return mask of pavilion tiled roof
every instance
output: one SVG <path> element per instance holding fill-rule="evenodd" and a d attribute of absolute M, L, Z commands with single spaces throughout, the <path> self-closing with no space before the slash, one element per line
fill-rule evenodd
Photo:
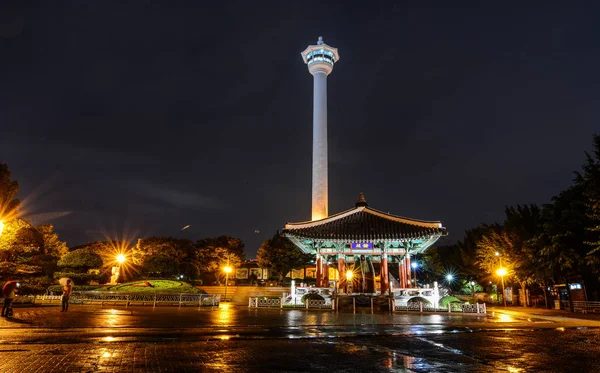
<path fill-rule="evenodd" d="M 306 222 L 286 224 L 282 233 L 304 239 L 317 240 L 371 241 L 384 240 L 391 241 L 400 240 L 426 239 L 435 236 L 442 236 L 447 235 L 446 228 L 438 221 L 425 221 L 401 217 L 367 207 L 366 202 L 358 203 L 356 207 L 321 220 Z"/>

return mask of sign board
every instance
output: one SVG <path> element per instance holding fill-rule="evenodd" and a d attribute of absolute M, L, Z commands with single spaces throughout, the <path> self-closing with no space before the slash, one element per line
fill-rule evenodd
<path fill-rule="evenodd" d="M 352 242 L 351 244 L 351 248 L 354 249 L 373 249 L 373 243 L 371 242 L 366 242 L 360 243 Z"/>

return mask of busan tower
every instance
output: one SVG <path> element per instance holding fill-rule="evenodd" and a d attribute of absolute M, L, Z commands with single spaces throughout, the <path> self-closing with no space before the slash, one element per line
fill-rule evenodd
<path fill-rule="evenodd" d="M 339 59 L 338 50 L 324 43 L 323 38 L 319 36 L 317 45 L 310 45 L 301 54 L 304 61 L 308 66 L 308 70 L 314 76 L 313 132 L 312 189 L 312 221 L 328 217 L 328 166 L 327 143 L 327 77 L 333 70 L 333 66 Z"/>

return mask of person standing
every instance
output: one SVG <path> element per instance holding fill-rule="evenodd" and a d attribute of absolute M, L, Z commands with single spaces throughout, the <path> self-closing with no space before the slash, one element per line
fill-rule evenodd
<path fill-rule="evenodd" d="M 72 283 L 71 279 L 68 279 L 62 289 L 62 308 L 61 312 L 65 312 L 68 311 L 68 304 L 70 296 L 72 292 Z"/>
<path fill-rule="evenodd" d="M 14 299 L 16 295 L 18 282 L 13 280 L 14 281 L 9 281 L 3 286 L 2 291 L 4 298 L 4 304 L 1 313 L 1 317 L 7 317 L 12 316 L 12 311 L 11 306 Z"/>

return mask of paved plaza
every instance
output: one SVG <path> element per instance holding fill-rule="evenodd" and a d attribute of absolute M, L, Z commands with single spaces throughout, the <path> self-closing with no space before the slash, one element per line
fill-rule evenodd
<path fill-rule="evenodd" d="M 346 372 L 366 371 L 387 372 L 488 372 L 492 371 L 523 372 L 539 371 L 556 372 L 570 371 L 589 372 L 599 371 L 597 357 L 600 350 L 600 321 L 596 315 L 579 315 L 579 319 L 560 311 L 510 309 L 490 311 L 487 316 L 424 315 L 414 314 L 341 314 L 301 310 L 249 309 L 245 307 L 224 304 L 220 307 L 208 308 L 145 307 L 119 308 L 72 305 L 68 313 L 61 313 L 57 307 L 15 308 L 15 318 L 0 320 L 0 372 L 273 372 L 277 371 L 298 372 L 333 371 Z"/>

